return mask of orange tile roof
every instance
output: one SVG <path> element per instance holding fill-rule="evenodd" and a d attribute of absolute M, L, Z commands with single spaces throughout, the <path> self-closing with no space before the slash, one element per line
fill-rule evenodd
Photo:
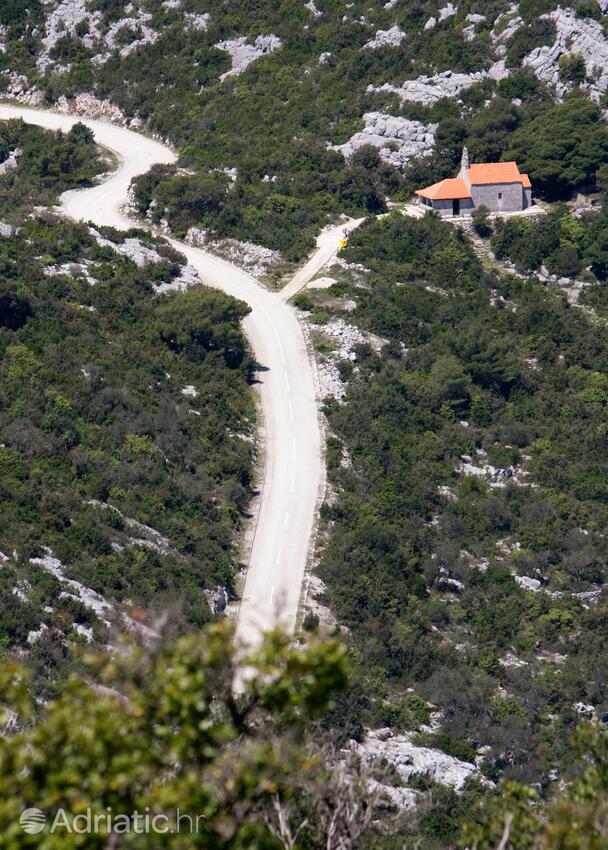
<path fill-rule="evenodd" d="M 470 183 L 475 185 L 522 182 L 523 175 L 520 174 L 517 163 L 513 162 L 485 163 L 487 164 L 474 163 L 470 165 L 468 175 Z"/>
<path fill-rule="evenodd" d="M 531 182 L 529 177 L 528 174 L 522 173 L 521 176 L 522 180 L 522 184 L 524 188 L 531 188 Z"/>
<path fill-rule="evenodd" d="M 459 178 L 445 179 L 424 189 L 416 190 L 416 195 L 432 200 L 442 200 L 463 199 L 471 197 L 470 193 L 463 180 Z"/>

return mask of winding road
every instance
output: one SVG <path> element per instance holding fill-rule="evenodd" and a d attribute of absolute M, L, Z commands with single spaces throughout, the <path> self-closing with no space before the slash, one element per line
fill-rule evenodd
<path fill-rule="evenodd" d="M 268 292 L 244 271 L 214 255 L 175 240 L 169 240 L 197 270 L 203 282 L 247 303 L 252 308 L 243 325 L 260 369 L 258 373 L 263 423 L 264 468 L 259 507 L 251 532 L 247 571 L 236 626 L 236 638 L 244 644 L 255 644 L 264 630 L 278 625 L 290 631 L 294 630 L 314 528 L 316 509 L 324 483 L 323 449 L 312 363 L 301 328 L 285 294 Z M 116 153 L 119 168 L 94 187 L 65 193 L 61 199 L 62 213 L 71 218 L 122 229 L 146 226 L 128 217 L 122 209 L 131 180 L 155 164 L 175 162 L 175 155 L 169 148 L 138 133 L 100 121 L 0 103 L 0 120 L 15 118 L 50 129 L 68 130 L 79 120 L 93 130 L 97 142 Z M 319 249 L 327 259 L 336 250 L 342 228 L 333 228 L 333 234 L 326 234 Z M 296 291 L 306 283 L 306 275 L 299 276 Z M 310 278 L 318 269 L 316 260 L 309 268 Z"/>

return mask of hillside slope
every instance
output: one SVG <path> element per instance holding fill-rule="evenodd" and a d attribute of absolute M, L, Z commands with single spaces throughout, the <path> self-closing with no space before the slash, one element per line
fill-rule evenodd
<path fill-rule="evenodd" d="M 160 168 L 137 187 L 137 206 L 183 235 L 191 226 L 210 231 L 210 235 L 250 241 L 278 250 L 286 259 L 299 259 L 312 245 L 315 234 L 330 217 L 383 210 L 385 197 L 450 173 L 466 140 L 475 159 L 500 158 L 509 148 L 509 132 L 524 126 L 574 89 L 601 103 L 608 83 L 604 67 L 608 51 L 603 29 L 603 7 L 594 0 L 566 9 L 551 0 L 526 0 L 517 6 L 496 0 L 480 4 L 470 0 L 456 4 L 355 2 L 347 5 L 339 0 L 260 2 L 253 9 L 240 3 L 143 0 L 135 5 L 64 0 L 43 4 L 14 0 L 0 11 L 4 52 L 0 56 L 7 94 L 28 102 L 77 108 L 147 127 L 178 145 L 183 171 Z M 358 149 L 368 143 L 379 151 L 381 159 Z"/>

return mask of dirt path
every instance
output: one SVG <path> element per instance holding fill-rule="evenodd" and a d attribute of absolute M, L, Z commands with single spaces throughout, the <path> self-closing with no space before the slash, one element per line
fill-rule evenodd
<path fill-rule="evenodd" d="M 286 302 L 304 288 L 312 279 L 337 253 L 340 247 L 340 241 L 346 237 L 350 232 L 358 227 L 366 219 L 350 219 L 342 224 L 326 228 L 322 231 L 317 240 L 317 247 L 305 265 L 300 268 L 280 292 L 280 295 Z"/>

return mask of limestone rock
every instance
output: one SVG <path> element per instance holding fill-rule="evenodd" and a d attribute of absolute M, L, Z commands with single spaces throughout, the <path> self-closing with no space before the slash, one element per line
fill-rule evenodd
<path fill-rule="evenodd" d="M 146 245 L 138 238 L 127 238 L 121 243 L 114 242 L 101 236 L 99 232 L 91 227 L 90 232 L 95 238 L 99 245 L 105 247 L 109 247 L 116 252 L 126 257 L 134 262 L 138 267 L 142 268 L 150 264 L 160 262 L 162 259 L 156 250 Z"/>
<path fill-rule="evenodd" d="M 223 612 L 228 604 L 229 600 L 229 596 L 225 587 L 220 585 L 214 590 L 204 590 L 203 592 L 208 602 L 211 611 L 215 614 L 219 614 Z"/>
<path fill-rule="evenodd" d="M 157 293 L 162 294 L 169 292 L 186 290 L 191 286 L 201 283 L 199 275 L 196 269 L 189 264 L 181 267 L 180 274 L 169 282 L 157 285 L 154 288 Z"/>
<path fill-rule="evenodd" d="M 577 712 L 580 716 L 589 721 L 593 722 L 597 722 L 598 718 L 597 712 L 594 706 L 589 704 L 586 704 L 582 702 L 577 702 L 572 706 L 573 710 Z"/>
<path fill-rule="evenodd" d="M 584 61 L 589 81 L 582 84 L 583 88 L 587 89 L 592 99 L 598 102 L 608 88 L 608 42 L 605 37 L 602 25 L 593 19 L 579 19 L 571 9 L 559 8 L 546 17 L 554 21 L 557 31 L 556 39 L 553 44 L 536 48 L 524 58 L 523 64 L 531 68 L 540 81 L 554 86 L 559 97 L 563 97 L 570 87 L 559 80 L 559 58 L 564 55 L 580 54 Z"/>
<path fill-rule="evenodd" d="M 266 247 L 233 239 L 216 239 L 206 231 L 198 228 L 193 227 L 188 230 L 185 241 L 193 246 L 205 248 L 219 254 L 233 263 L 244 269 L 253 276 L 259 278 L 267 275 L 270 270 L 281 263 L 283 259 L 280 253 Z"/>
<path fill-rule="evenodd" d="M 370 731 L 364 743 L 351 745 L 367 761 L 385 760 L 394 766 L 402 780 L 406 783 L 414 775 L 425 776 L 441 784 L 449 786 L 458 792 L 462 790 L 467 779 L 478 771 L 474 764 L 461 761 L 438 750 L 414 745 L 410 735 L 396 735 L 386 738 L 382 732 Z"/>
<path fill-rule="evenodd" d="M 486 20 L 485 15 L 472 13 L 469 13 L 466 17 L 467 25 L 462 30 L 462 34 L 467 41 L 472 41 L 476 33 L 476 25 Z"/>
<path fill-rule="evenodd" d="M 44 71 L 49 65 L 53 64 L 49 54 L 60 39 L 66 35 L 74 35 L 77 25 L 86 21 L 89 26 L 89 33 L 82 38 L 84 46 L 88 48 L 92 47 L 95 39 L 99 37 L 99 25 L 102 18 L 101 13 L 97 11 L 93 12 L 88 8 L 86 0 L 62 0 L 55 9 L 48 14 L 45 29 L 45 35 L 42 41 L 42 51 L 37 61 L 37 66 L 40 71 Z"/>
<path fill-rule="evenodd" d="M 22 149 L 16 148 L 8 154 L 7 158 L 2 162 L 0 164 L 0 175 L 3 175 L 15 170 L 18 166 L 18 160 L 22 153 Z"/>
<path fill-rule="evenodd" d="M 337 620 L 330 608 L 318 601 L 318 597 L 322 597 L 326 590 L 324 582 L 312 572 L 309 577 L 308 586 L 308 590 L 306 598 L 306 610 L 319 618 L 320 625 L 331 628 L 337 626 Z"/>
<path fill-rule="evenodd" d="M 187 25 L 192 29 L 199 31 L 206 31 L 208 28 L 210 17 L 209 13 L 198 14 L 192 13 L 185 13 L 184 19 Z"/>
<path fill-rule="evenodd" d="M 523 576 L 515 575 L 514 578 L 519 587 L 534 592 L 538 592 L 541 586 L 541 582 L 537 579 L 527 576 Z"/>
<path fill-rule="evenodd" d="M 405 37 L 405 33 L 396 25 L 387 30 L 381 30 L 377 31 L 375 37 L 364 45 L 362 49 L 375 49 L 387 46 L 399 46 Z"/>
<path fill-rule="evenodd" d="M 5 71 L 0 73 L 0 77 L 6 77 L 6 82 L 0 83 L 0 97 L 11 99 L 28 106 L 38 106 L 44 101 L 44 94 L 40 91 L 34 88 L 30 88 L 26 77 L 13 71 Z"/>
<path fill-rule="evenodd" d="M 101 100 L 90 93 L 83 93 L 69 99 L 65 96 L 61 96 L 56 103 L 55 107 L 58 111 L 70 114 L 76 114 L 88 118 L 108 121 L 112 123 L 123 124 L 128 123 L 121 109 L 115 104 L 107 100 Z"/>
<path fill-rule="evenodd" d="M 386 83 L 376 88 L 369 86 L 367 91 L 385 91 L 397 94 L 402 102 L 417 102 L 427 106 L 432 106 L 439 100 L 443 98 L 456 98 L 465 90 L 489 77 L 498 81 L 509 75 L 503 60 L 494 64 L 486 71 L 480 71 L 468 74 L 445 71 L 433 76 L 421 76 L 414 80 L 407 80 L 400 86 Z"/>
<path fill-rule="evenodd" d="M 355 364 L 357 360 L 356 346 L 368 343 L 376 353 L 381 350 L 386 341 L 370 333 L 365 333 L 355 326 L 349 324 L 341 318 L 332 320 L 321 326 L 303 320 L 302 325 L 307 342 L 314 346 L 315 339 L 321 334 L 332 344 L 332 351 L 318 359 L 317 366 L 317 376 L 319 384 L 319 393 L 322 398 L 331 397 L 341 401 L 346 393 L 346 385 L 340 376 L 338 365 L 339 361 L 349 361 Z"/>
<path fill-rule="evenodd" d="M 105 45 L 111 50 L 115 49 L 117 36 L 122 30 L 129 29 L 138 34 L 131 42 L 121 47 L 119 51 L 120 56 L 124 58 L 144 45 L 155 43 L 159 36 L 158 32 L 149 27 L 147 23 L 152 19 L 152 15 L 142 9 L 138 9 L 136 14 L 129 17 L 123 18 L 111 25 L 104 39 Z M 92 61 L 96 64 L 102 64 L 110 58 L 111 52 L 94 56 Z M 133 11 L 133 6 L 128 6 L 125 10 L 131 15 Z"/>
<path fill-rule="evenodd" d="M 322 16 L 323 13 L 319 10 L 315 4 L 314 0 L 309 0 L 305 4 L 305 8 L 310 12 L 312 16 L 316 19 Z"/>
<path fill-rule="evenodd" d="M 457 8 L 450 2 L 448 2 L 445 7 L 439 10 L 439 23 L 453 16 L 457 13 Z"/>
<path fill-rule="evenodd" d="M 220 76 L 221 81 L 230 76 L 239 75 L 254 61 L 279 49 L 283 44 L 277 36 L 271 34 L 258 36 L 253 44 L 248 44 L 245 36 L 219 42 L 216 47 L 229 53 L 232 61 L 232 66 L 230 70 Z"/>
<path fill-rule="evenodd" d="M 518 5 L 514 3 L 510 7 L 506 12 L 498 16 L 491 32 L 491 40 L 495 46 L 501 46 L 505 44 L 524 23 L 523 19 L 518 15 Z"/>
<path fill-rule="evenodd" d="M 411 158 L 426 155 L 431 152 L 435 139 L 436 124 L 426 125 L 420 122 L 376 112 L 364 114 L 365 128 L 344 144 L 330 147 L 341 152 L 348 159 L 356 150 L 368 144 L 378 148 L 381 158 L 401 169 Z"/>

